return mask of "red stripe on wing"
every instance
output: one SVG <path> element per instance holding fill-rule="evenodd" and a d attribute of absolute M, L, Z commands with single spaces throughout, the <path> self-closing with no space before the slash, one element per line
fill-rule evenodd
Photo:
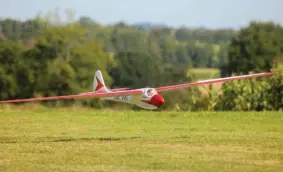
<path fill-rule="evenodd" d="M 124 95 L 141 94 L 142 92 L 143 91 L 138 89 L 136 90 L 118 91 L 114 92 L 104 93 L 98 93 L 80 94 L 74 95 L 58 96 L 46 97 L 34 98 L 20 99 L 10 100 L 6 100 L 0 101 L 0 103 L 10 103 L 23 102 L 40 101 L 54 100 L 71 99 L 87 98 L 90 97 L 106 97 L 117 96 Z"/>
<path fill-rule="evenodd" d="M 120 91 L 129 90 L 129 88 L 115 88 L 117 89 L 112 89 L 108 91 L 115 92 Z M 99 91 L 95 92 L 97 91 L 90 91 L 92 92 L 87 92 L 79 93 L 79 95 L 84 95 L 88 94 L 99 93 Z M 100 93 L 103 93 L 103 91 L 100 91 Z"/>
<path fill-rule="evenodd" d="M 196 86 L 200 85 L 209 84 L 220 82 L 224 82 L 234 80 L 241 79 L 254 78 L 252 77 L 266 76 L 276 74 L 273 72 L 267 72 L 263 73 L 251 74 L 247 75 L 237 76 L 222 78 L 199 81 L 194 83 L 188 83 L 176 85 L 160 87 L 156 88 L 157 92 L 173 90 L 178 89 L 189 87 Z"/>
<path fill-rule="evenodd" d="M 115 88 L 110 90 L 111 91 L 116 91 L 114 92 L 118 91 L 127 90 L 131 88 Z"/>

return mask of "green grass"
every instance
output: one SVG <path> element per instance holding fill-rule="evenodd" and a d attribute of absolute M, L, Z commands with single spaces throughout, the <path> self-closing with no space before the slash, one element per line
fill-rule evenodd
<path fill-rule="evenodd" d="M 221 77 L 220 74 L 220 69 L 216 68 L 195 68 L 191 70 L 195 75 L 197 80 L 201 80 L 212 79 Z M 202 93 L 207 96 L 207 95 L 209 91 L 209 85 L 203 85 L 199 87 L 199 88 Z M 218 92 L 222 90 L 221 89 L 223 83 L 214 83 L 213 85 L 212 83 L 213 89 Z"/>
<path fill-rule="evenodd" d="M 199 79 L 207 79 L 216 78 L 220 77 L 220 70 L 217 68 L 194 68 L 193 71 L 195 74 L 198 80 Z"/>
<path fill-rule="evenodd" d="M 283 112 L 220 112 L 216 113 L 208 112 L 189 113 L 175 112 L 154 112 L 92 111 L 80 109 L 76 109 L 30 110 L 9 109 L 11 110 L 0 110 L 0 171 L 19 171 L 23 172 L 42 171 L 162 171 L 256 171 L 274 171 L 279 172 L 283 170 L 283 153 L 282 149 L 283 137 Z"/>

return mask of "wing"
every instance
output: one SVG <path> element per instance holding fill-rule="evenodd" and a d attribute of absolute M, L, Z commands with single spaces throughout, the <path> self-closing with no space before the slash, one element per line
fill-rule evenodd
<path fill-rule="evenodd" d="M 117 88 L 115 89 L 111 89 L 108 91 L 114 92 L 126 90 L 129 90 L 129 88 Z M 93 94 L 98 92 L 94 91 L 90 91 L 92 92 L 87 92 L 79 93 L 79 95 Z M 102 91 L 101 93 L 103 93 Z"/>
<path fill-rule="evenodd" d="M 6 100 L 0 101 L 0 103 L 8 103 L 23 102 L 40 101 L 54 100 L 71 99 L 76 99 L 93 97 L 97 98 L 102 97 L 108 97 L 124 95 L 142 94 L 143 92 L 143 91 L 139 89 L 134 89 L 136 90 L 117 91 L 113 92 L 105 92 L 107 93 L 102 92 L 98 93 L 99 92 L 94 93 L 82 94 L 71 95 L 61 96 L 45 97 L 33 98 L 22 99 Z"/>
<path fill-rule="evenodd" d="M 229 77 L 213 79 L 200 81 L 193 83 L 188 83 L 176 85 L 167 86 L 155 88 L 157 92 L 167 91 L 179 89 L 189 87 L 201 85 L 208 84 L 216 83 L 220 82 L 224 82 L 233 80 L 244 79 L 256 77 L 262 76 L 266 76 L 276 74 L 272 72 L 264 72 L 266 73 L 261 73 L 245 75 Z"/>
<path fill-rule="evenodd" d="M 113 92 L 125 90 L 129 90 L 131 88 L 116 88 L 109 90 Z"/>

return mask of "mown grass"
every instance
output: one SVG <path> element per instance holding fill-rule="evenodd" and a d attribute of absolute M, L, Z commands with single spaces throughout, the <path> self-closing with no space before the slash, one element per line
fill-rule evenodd
<path fill-rule="evenodd" d="M 220 70 L 217 68 L 195 68 L 192 70 L 195 75 L 197 79 L 207 79 L 216 78 L 220 77 Z"/>
<path fill-rule="evenodd" d="M 192 71 L 194 74 L 197 80 L 202 80 L 211 79 L 220 78 L 220 70 L 217 68 L 194 68 Z M 210 88 L 209 90 L 209 85 L 203 85 L 199 87 L 200 91 L 202 92 L 204 96 L 207 96 L 209 92 L 211 92 Z M 212 83 L 212 88 L 215 92 L 220 93 L 221 93 L 222 83 L 214 83 L 213 85 Z"/>
<path fill-rule="evenodd" d="M 20 110 L 15 108 L 0 111 L 0 171 L 107 171 L 229 171 L 283 171 L 283 154 L 282 150 L 283 136 L 283 112 L 196 112 L 192 113 L 174 112 L 159 112 L 103 111 L 79 109 L 48 109 Z"/>

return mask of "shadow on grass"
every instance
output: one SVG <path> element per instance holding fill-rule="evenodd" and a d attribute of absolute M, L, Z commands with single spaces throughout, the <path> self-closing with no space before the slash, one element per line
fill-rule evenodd
<path fill-rule="evenodd" d="M 0 144 L 17 143 L 33 143 L 52 142 L 62 142 L 81 141 L 116 141 L 127 140 L 131 140 L 140 138 L 142 137 L 137 136 L 133 136 L 131 137 L 107 137 L 89 138 L 76 138 L 58 137 L 41 137 L 31 138 L 13 137 L 0 137 Z"/>

